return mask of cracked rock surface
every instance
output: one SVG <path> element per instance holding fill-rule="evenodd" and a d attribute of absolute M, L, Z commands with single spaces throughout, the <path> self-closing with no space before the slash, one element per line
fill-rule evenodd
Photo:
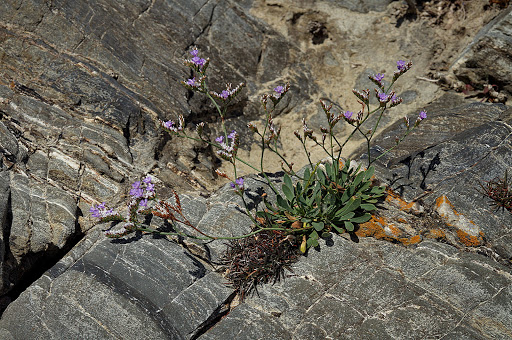
<path fill-rule="evenodd" d="M 456 94 L 444 94 L 429 75 L 450 70 L 460 81 L 480 85 L 489 79 L 508 94 L 510 9 L 482 8 L 489 1 L 455 2 L 431 1 L 417 7 L 417 16 L 411 20 L 404 1 L 378 0 L 351 1 L 229 0 L 116 1 L 104 0 L 67 1 L 0 0 L 0 311 L 7 307 L 0 320 L 0 339 L 204 339 L 435 339 L 512 339 L 512 219 L 509 211 L 495 211 L 477 190 L 478 183 L 501 176 L 512 167 L 512 115 L 506 105 L 472 102 Z M 249 232 L 252 223 L 229 186 L 222 187 L 213 170 L 222 165 L 212 149 L 162 133 L 158 122 L 184 114 L 190 133 L 201 120 L 208 124 L 207 135 L 217 137 L 221 127 L 214 111 L 203 98 L 185 90 L 178 82 L 192 75 L 181 63 L 193 45 L 211 59 L 211 89 L 221 89 L 225 83 L 247 82 L 247 87 L 226 116 L 231 128 L 241 131 L 242 145 L 250 150 L 255 140 L 245 133 L 247 121 L 260 122 L 258 96 L 279 84 L 291 81 L 291 94 L 276 115 L 276 123 L 283 126 L 283 144 L 291 145 L 288 156 L 300 167 L 302 151 L 291 140 L 304 115 L 316 130 L 325 122 L 317 99 L 331 97 L 337 109 L 352 107 L 351 89 L 368 87 L 368 74 L 390 71 L 397 59 L 412 59 L 416 65 L 396 90 L 405 100 L 397 112 L 382 119 L 387 128 L 372 151 L 377 156 L 405 129 L 396 119 L 427 106 L 428 118 L 401 146 L 378 161 L 376 174 L 389 188 L 377 214 L 352 235 L 335 236 L 295 264 L 285 281 L 258 287 L 259 295 L 248 296 L 242 304 L 215 266 L 226 246 L 221 242 L 177 242 L 144 234 L 112 242 L 101 234 L 105 225 L 94 226 L 88 211 L 92 204 L 103 202 L 122 207 L 131 182 L 149 173 L 155 180 L 160 197 L 171 197 L 170 187 L 179 192 L 186 215 L 197 226 L 208 233 L 231 236 Z M 251 208 L 261 204 L 262 180 L 255 176 L 246 178 L 246 194 Z M 377 52 L 367 46 L 387 46 Z M 277 172 L 280 162 L 269 161 Z M 271 177 L 280 183 L 280 172 Z M 349 150 L 358 149 L 360 139 Z"/>

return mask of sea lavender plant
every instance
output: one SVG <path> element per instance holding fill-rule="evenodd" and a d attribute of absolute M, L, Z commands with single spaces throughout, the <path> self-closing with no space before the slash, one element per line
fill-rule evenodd
<path fill-rule="evenodd" d="M 283 266 L 294 258 L 288 244 L 305 253 L 309 247 L 316 247 L 320 237 L 329 237 L 331 232 L 353 232 L 358 224 L 369 220 L 377 202 L 383 194 L 384 188 L 373 184 L 374 168 L 372 164 L 402 142 L 428 115 L 422 110 L 412 125 L 405 116 L 406 130 L 402 136 L 396 138 L 396 144 L 373 159 L 370 151 L 370 146 L 383 116 L 387 110 L 403 102 L 392 89 L 393 84 L 412 67 L 412 63 L 399 60 L 389 85 L 384 86 L 385 73 L 369 74 L 369 79 L 377 86 L 374 90 L 379 105 L 372 109 L 370 105 L 370 89 L 352 90 L 362 108 L 356 113 L 352 111 L 336 112 L 325 101 L 319 101 L 327 118 L 328 126 L 320 129 L 322 137 L 317 137 L 304 118 L 302 122 L 302 133 L 298 131 L 293 132 L 301 143 L 308 160 L 309 165 L 302 174 L 296 172 L 280 150 L 279 141 L 281 129 L 274 124 L 274 111 L 290 89 L 290 83 L 276 86 L 272 92 L 261 97 L 261 102 L 265 117 L 263 127 L 259 128 L 253 124 L 247 125 L 260 142 L 261 154 L 259 165 L 254 165 L 238 157 L 240 139 L 238 131 L 227 129 L 226 113 L 229 105 L 245 86 L 244 82 L 234 86 L 227 84 L 225 88 L 217 92 L 209 89 L 207 71 L 211 60 L 200 57 L 198 49 L 194 48 L 189 52 L 192 57 L 184 62 L 194 73 L 192 77 L 181 82 L 186 89 L 205 95 L 210 100 L 219 115 L 223 133 L 212 140 L 203 134 L 205 122 L 196 125 L 196 136 L 186 132 L 184 116 L 179 114 L 177 121 L 159 121 L 162 128 L 175 136 L 206 143 L 217 150 L 217 155 L 232 165 L 234 179 L 217 169 L 217 174 L 230 180 L 230 184 L 236 194 L 240 196 L 253 223 L 253 229 L 250 233 L 236 237 L 220 237 L 204 233 L 196 227 L 184 216 L 178 194 L 174 192 L 174 203 L 157 199 L 152 179 L 148 176 L 132 185 L 127 211 L 124 217 L 102 203 L 90 209 L 93 216 L 104 222 L 110 221 L 123 222 L 118 229 L 109 228 L 106 232 L 107 237 L 121 237 L 135 231 L 209 240 L 222 239 L 231 240 L 224 260 L 228 267 L 228 276 L 242 295 L 260 282 L 267 282 L 269 276 L 280 277 Z M 276 202 L 269 202 L 263 194 L 266 209 L 254 212 L 247 206 L 243 176 L 239 176 L 238 162 L 243 163 L 264 177 L 276 198 Z M 343 148 L 355 134 L 361 135 L 366 141 L 368 162 L 367 167 L 355 166 L 341 157 Z M 265 151 L 275 153 L 281 160 L 285 172 L 283 184 L 280 191 L 264 170 Z M 144 225 L 145 215 L 153 215 L 170 221 L 174 229 L 171 233 Z M 327 162 L 313 162 L 306 143 L 309 138 L 328 155 Z M 344 140 L 336 134 L 334 128 L 342 120 L 350 129 Z M 372 116 L 378 116 L 374 124 L 368 127 L 368 119 Z M 252 258 L 254 261 L 239 261 L 240 256 Z M 273 255 L 269 257 L 260 249 L 268 249 Z M 184 225 L 196 232 L 192 233 L 180 227 Z M 271 259 L 275 265 L 269 267 L 266 261 Z M 260 260 L 263 255 L 268 260 Z M 287 246 L 281 248 L 283 241 Z"/>

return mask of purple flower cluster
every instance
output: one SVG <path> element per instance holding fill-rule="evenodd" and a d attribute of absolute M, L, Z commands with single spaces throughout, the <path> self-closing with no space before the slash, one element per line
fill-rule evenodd
<path fill-rule="evenodd" d="M 239 178 L 234 181 L 236 182 L 232 182 L 231 181 L 230 186 L 234 189 L 238 188 L 239 190 L 243 191 L 243 189 L 244 181 L 242 177 Z"/>
<path fill-rule="evenodd" d="M 189 52 L 193 57 L 191 60 L 191 62 L 200 68 L 204 66 L 206 62 L 206 60 L 202 58 L 198 57 L 198 52 L 199 52 L 196 48 Z"/>
<path fill-rule="evenodd" d="M 233 130 L 228 136 L 227 134 L 227 139 L 225 142 L 224 137 L 225 136 L 220 136 L 215 139 L 216 142 L 220 144 L 221 149 L 217 151 L 217 154 L 222 158 L 226 160 L 231 161 L 236 153 L 236 151 L 238 144 L 238 136 L 235 130 Z M 228 143 L 229 140 L 229 145 Z"/>
<path fill-rule="evenodd" d="M 402 60 L 398 60 L 400 61 L 397 61 L 397 71 L 394 72 L 393 77 L 393 81 L 396 81 L 400 76 L 406 72 L 412 67 L 412 61 L 406 62 Z"/>
<path fill-rule="evenodd" d="M 136 181 L 132 184 L 132 188 L 130 191 L 130 195 L 135 199 L 139 199 L 139 206 L 143 207 L 147 207 L 148 199 L 155 197 L 154 185 L 150 176 L 146 176 L 142 181 Z"/>
<path fill-rule="evenodd" d="M 102 219 L 105 218 L 118 215 L 112 208 L 107 207 L 105 202 L 101 202 L 103 203 L 97 205 L 90 208 L 91 216 L 93 217 Z"/>
<path fill-rule="evenodd" d="M 379 73 L 373 76 L 373 77 L 376 81 L 381 82 L 383 80 L 384 76 L 384 74 Z"/>
<path fill-rule="evenodd" d="M 420 111 L 418 119 L 419 118 L 421 120 L 426 119 L 427 117 L 427 112 L 425 110 L 421 110 L 423 111 Z"/>
<path fill-rule="evenodd" d="M 344 114 L 344 116 L 347 120 L 351 120 L 353 113 L 354 112 L 348 111 L 347 110 Z"/>

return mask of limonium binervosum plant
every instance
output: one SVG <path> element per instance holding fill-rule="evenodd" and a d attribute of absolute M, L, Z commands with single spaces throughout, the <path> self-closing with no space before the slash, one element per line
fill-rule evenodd
<path fill-rule="evenodd" d="M 121 227 L 106 230 L 107 237 L 121 237 L 136 231 L 203 239 L 239 239 L 250 238 L 264 240 L 274 240 L 277 234 L 287 242 L 296 246 L 304 253 L 311 247 L 316 247 L 320 237 L 329 237 L 331 232 L 353 232 L 358 224 L 369 220 L 377 202 L 384 192 L 384 187 L 376 186 L 372 181 L 374 170 L 372 163 L 392 150 L 426 118 L 426 112 L 422 110 L 412 125 L 406 116 L 404 135 L 396 137 L 396 144 L 373 159 L 369 148 L 383 116 L 389 109 L 402 103 L 402 99 L 391 89 L 396 81 L 412 67 L 412 63 L 399 60 L 387 87 L 384 83 L 385 74 L 380 73 L 368 76 L 375 85 L 374 92 L 367 89 L 353 91 L 361 108 L 357 113 L 352 111 L 336 112 L 324 101 L 320 102 L 327 119 L 327 127 L 322 127 L 319 134 L 309 128 L 304 118 L 302 124 L 302 132 L 295 131 L 295 135 L 301 143 L 309 163 L 303 172 L 295 172 L 292 163 L 285 158 L 278 147 L 281 129 L 274 124 L 274 111 L 282 99 L 290 90 L 290 84 L 277 85 L 270 94 L 265 94 L 260 98 L 265 117 L 262 128 L 248 123 L 249 129 L 255 134 L 261 149 L 260 164 L 252 164 L 238 157 L 240 139 L 238 131 L 228 129 L 226 118 L 227 109 L 245 87 L 244 82 L 234 86 L 228 84 L 219 93 L 209 89 L 207 71 L 210 64 L 209 58 L 205 59 L 200 56 L 197 48 L 190 50 L 191 57 L 183 63 L 193 71 L 193 76 L 181 82 L 184 87 L 208 97 L 221 119 L 222 134 L 212 140 L 204 134 L 205 123 L 198 123 L 194 133 L 186 132 L 184 115 L 179 115 L 177 120 L 159 121 L 162 128 L 176 136 L 206 143 L 215 148 L 218 156 L 232 165 L 234 179 L 217 170 L 218 175 L 229 179 L 234 192 L 240 196 L 253 223 L 253 232 L 236 237 L 220 237 L 204 233 L 191 224 L 184 215 L 178 195 L 174 192 L 174 204 L 158 199 L 150 176 L 134 183 L 130 193 L 127 212 L 123 215 L 102 203 L 91 208 L 92 217 L 98 217 L 101 222 L 114 221 L 121 223 Z M 276 198 L 275 203 L 264 199 L 265 209 L 254 212 L 249 210 L 246 201 L 244 179 L 239 175 L 238 164 L 243 163 L 264 177 Z M 344 147 L 355 134 L 362 136 L 366 142 L 368 162 L 366 168 L 361 164 L 352 167 L 352 162 L 343 160 L 341 156 Z M 280 188 L 265 174 L 264 161 L 266 152 L 274 153 L 281 159 L 284 172 L 283 183 Z M 175 229 L 170 232 L 163 232 L 145 225 L 145 215 L 154 215 L 169 220 Z M 327 161 L 312 162 L 306 142 L 309 138 L 325 152 Z M 348 125 L 350 131 L 344 136 L 338 136 L 335 132 L 335 126 L 341 121 Z M 226 261 L 237 268 L 234 252 L 230 251 Z M 245 247 L 232 243 L 229 249 L 243 251 Z M 370 98 L 374 94 L 378 104 L 371 108 Z M 196 231 L 191 233 L 189 228 L 180 229 L 180 223 Z M 373 116 L 377 116 L 371 126 L 368 118 Z M 244 278 L 236 275 L 238 282 Z M 285 250 L 276 252 L 290 254 Z M 259 255 L 251 254 L 256 259 Z"/>

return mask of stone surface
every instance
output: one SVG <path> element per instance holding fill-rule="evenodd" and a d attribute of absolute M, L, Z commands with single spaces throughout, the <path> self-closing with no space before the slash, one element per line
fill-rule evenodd
<path fill-rule="evenodd" d="M 426 336 L 452 338 L 511 338 L 510 214 L 491 211 L 486 200 L 466 184 L 501 176 L 510 165 L 510 111 L 503 105 L 468 104 L 459 96 L 433 101 L 443 93 L 434 82 L 425 79 L 426 70 L 443 71 L 458 58 L 461 78 L 475 59 L 482 65 L 474 75 L 475 82 L 508 74 L 502 52 L 507 49 L 508 9 L 475 38 L 475 33 L 499 12 L 494 8 L 481 9 L 486 0 L 458 3 L 423 3 L 414 19 L 404 14 L 404 1 L 280 1 L 246 0 L 239 2 L 220 0 L 114 2 L 107 0 L 42 2 L 9 0 L 0 2 L 0 294 L 0 310 L 14 299 L 0 319 L 0 338 L 174 338 L 178 339 L 219 338 L 413 338 Z M 113 206 L 122 206 L 131 182 L 150 172 L 162 197 L 173 197 L 169 188 L 196 193 L 182 196 L 185 212 L 193 224 L 212 234 L 232 236 L 250 231 L 251 221 L 243 212 L 243 204 L 227 185 L 216 192 L 215 168 L 221 165 L 212 149 L 196 142 L 184 142 L 161 131 L 157 119 L 172 119 L 184 113 L 189 131 L 200 121 L 208 123 L 207 133 L 213 138 L 221 132 L 216 113 L 206 100 L 178 85 L 191 74 L 181 63 L 194 45 L 211 58 L 211 89 L 221 89 L 226 82 L 247 82 L 247 88 L 226 116 L 230 127 L 242 133 L 242 145 L 251 150 L 255 138 L 245 133 L 248 120 L 260 123 L 258 96 L 289 80 L 292 93 L 275 113 L 277 123 L 283 126 L 283 145 L 291 146 L 286 154 L 300 167 L 306 161 L 292 134 L 305 115 L 315 129 L 324 123 L 317 99 L 330 97 L 338 110 L 359 108 L 350 94 L 352 87 L 367 87 L 367 74 L 394 70 L 396 59 L 412 59 L 416 66 L 397 85 L 405 104 L 381 121 L 390 127 L 378 142 L 381 148 L 404 129 L 394 122 L 407 112 L 417 112 L 430 102 L 429 117 L 411 139 L 379 162 L 380 179 L 391 185 L 381 209 L 385 212 L 360 227 L 352 239 L 337 237 L 298 262 L 291 277 L 273 286 L 264 286 L 241 305 L 216 268 L 225 246 L 222 242 L 193 242 L 140 235 L 113 243 L 103 238 L 88 211 L 92 204 L 106 201 Z M 259 177 L 246 178 L 249 207 L 261 204 L 261 194 L 267 190 Z M 482 45 L 493 64 L 504 67 L 495 74 L 473 47 Z M 459 51 L 473 40 L 483 42 L 471 46 L 459 59 Z M 280 161 L 271 159 L 268 170 L 278 171 Z M 349 152 L 359 146 L 360 139 L 348 148 Z M 280 184 L 280 173 L 271 178 Z M 315 159 L 324 158 L 314 150 Z"/>
<path fill-rule="evenodd" d="M 456 76 L 460 80 L 465 84 L 469 84 L 476 88 L 482 88 L 484 84 L 496 85 L 496 90 L 500 91 L 504 91 L 510 96 L 512 93 L 512 85 L 510 82 L 512 66 L 509 57 L 512 52 L 511 28 L 512 20 L 511 8 L 509 8 L 480 30 L 471 44 L 467 47 L 453 64 L 450 69 Z"/>

